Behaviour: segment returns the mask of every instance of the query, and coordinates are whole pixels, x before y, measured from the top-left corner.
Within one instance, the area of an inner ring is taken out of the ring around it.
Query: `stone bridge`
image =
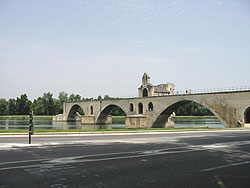
[[[53,121],[72,121],[81,120],[83,124],[104,124],[111,123],[111,118],[109,114],[114,108],[119,107],[123,110],[126,115],[125,123],[127,128],[160,128],[169,126],[168,122],[169,118],[178,107],[192,101],[202,105],[210,110],[221,122],[224,126],[229,128],[236,127],[246,127],[250,125],[250,91],[238,91],[234,92],[207,93],[199,94],[192,94],[178,95],[160,96],[148,97],[132,98],[108,100],[96,101],[64,103],[63,113],[53,117]],[[80,116],[75,113],[79,107],[83,109],[84,115]]]

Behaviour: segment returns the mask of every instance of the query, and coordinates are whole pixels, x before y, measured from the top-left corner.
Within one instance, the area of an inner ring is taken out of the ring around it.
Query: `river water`
[[[116,129],[124,129],[126,125],[122,124],[102,125],[103,126],[97,125],[81,125],[80,122],[54,122],[51,120],[34,120],[34,128],[37,129],[65,129],[63,130],[72,129],[111,129],[109,128]],[[204,118],[205,117],[196,118],[198,117],[192,118],[185,118],[181,117],[183,118],[176,118],[175,123],[175,128],[190,127],[199,127],[220,128],[224,128],[224,126],[219,120],[212,117],[208,117]],[[28,129],[29,120],[1,119],[0,122],[0,130],[25,129]]]

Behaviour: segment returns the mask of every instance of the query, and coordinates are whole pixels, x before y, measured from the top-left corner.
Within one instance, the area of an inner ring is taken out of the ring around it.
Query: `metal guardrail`
[[[228,87],[220,88],[202,89],[197,89],[193,90],[191,89],[184,90],[180,90],[174,91],[174,95],[182,95],[199,94],[216,93],[230,92],[245,91],[250,91],[250,86],[239,86],[235,87]],[[112,98],[112,100],[126,99],[133,98],[138,98],[138,95],[136,94],[132,95],[129,95],[123,96],[116,98]],[[93,99],[92,101],[98,101],[97,99]],[[162,97],[165,96],[167,95],[162,95]],[[78,102],[80,101],[76,101],[74,102]]]
[[[188,89],[184,91],[174,91],[174,95],[178,95],[191,94],[199,94],[214,93],[229,92],[246,91],[250,91],[250,86],[239,86],[235,87],[229,87],[219,88],[203,89],[191,90],[193,89]]]

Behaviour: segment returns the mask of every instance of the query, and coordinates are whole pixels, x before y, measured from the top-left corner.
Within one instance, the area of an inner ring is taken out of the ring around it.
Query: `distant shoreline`
[[[4,116],[0,116],[0,120],[8,120],[6,119],[13,120],[24,120],[29,119],[29,116],[27,115],[2,115]],[[198,119],[205,118],[203,119],[207,118],[216,119],[216,116],[175,116],[175,118],[182,119],[193,119],[200,118]],[[43,115],[38,115],[33,117],[35,118],[33,119],[38,120],[52,120],[53,116]],[[119,122],[124,120],[125,122],[125,117],[127,116],[112,116],[113,120]],[[113,122],[115,123],[117,122]]]
[[[4,116],[0,116],[0,120],[2,119],[3,121],[3,119],[7,120],[5,119],[16,120],[22,120],[29,119],[29,115],[2,115]],[[45,116],[41,115],[37,115],[39,116],[34,116],[34,119],[37,120],[52,120],[53,116],[43,115]]]

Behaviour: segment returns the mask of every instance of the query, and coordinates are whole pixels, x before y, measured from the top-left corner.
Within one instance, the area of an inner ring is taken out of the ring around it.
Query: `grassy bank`
[[[33,132],[38,133],[55,132],[89,132],[95,132],[112,131],[118,131],[116,132],[123,131],[135,131],[148,130],[146,131],[155,130],[189,130],[201,130],[216,129],[221,129],[219,128],[198,127],[186,127],[184,128],[157,128],[139,129],[96,129],[92,130],[74,129],[63,130],[49,129],[38,129]],[[0,133],[28,133],[28,130],[0,130]]]
[[[6,115],[4,116],[0,116],[0,119],[7,119],[18,120],[22,120],[29,119],[29,116],[27,115]],[[212,119],[216,119],[216,117],[214,116],[177,116],[174,118],[179,119],[204,119],[208,118]],[[125,124],[125,116],[112,116],[112,123],[115,124]],[[43,115],[39,115],[41,116],[34,116],[34,119],[37,120],[52,120],[52,117],[54,116]]]
[[[4,116],[0,116],[0,119],[3,119],[7,120],[5,119],[18,120],[22,120],[29,119],[29,115],[8,115]],[[52,117],[54,116],[50,116],[45,115],[41,116],[34,116],[34,119],[37,120],[52,120]]]

